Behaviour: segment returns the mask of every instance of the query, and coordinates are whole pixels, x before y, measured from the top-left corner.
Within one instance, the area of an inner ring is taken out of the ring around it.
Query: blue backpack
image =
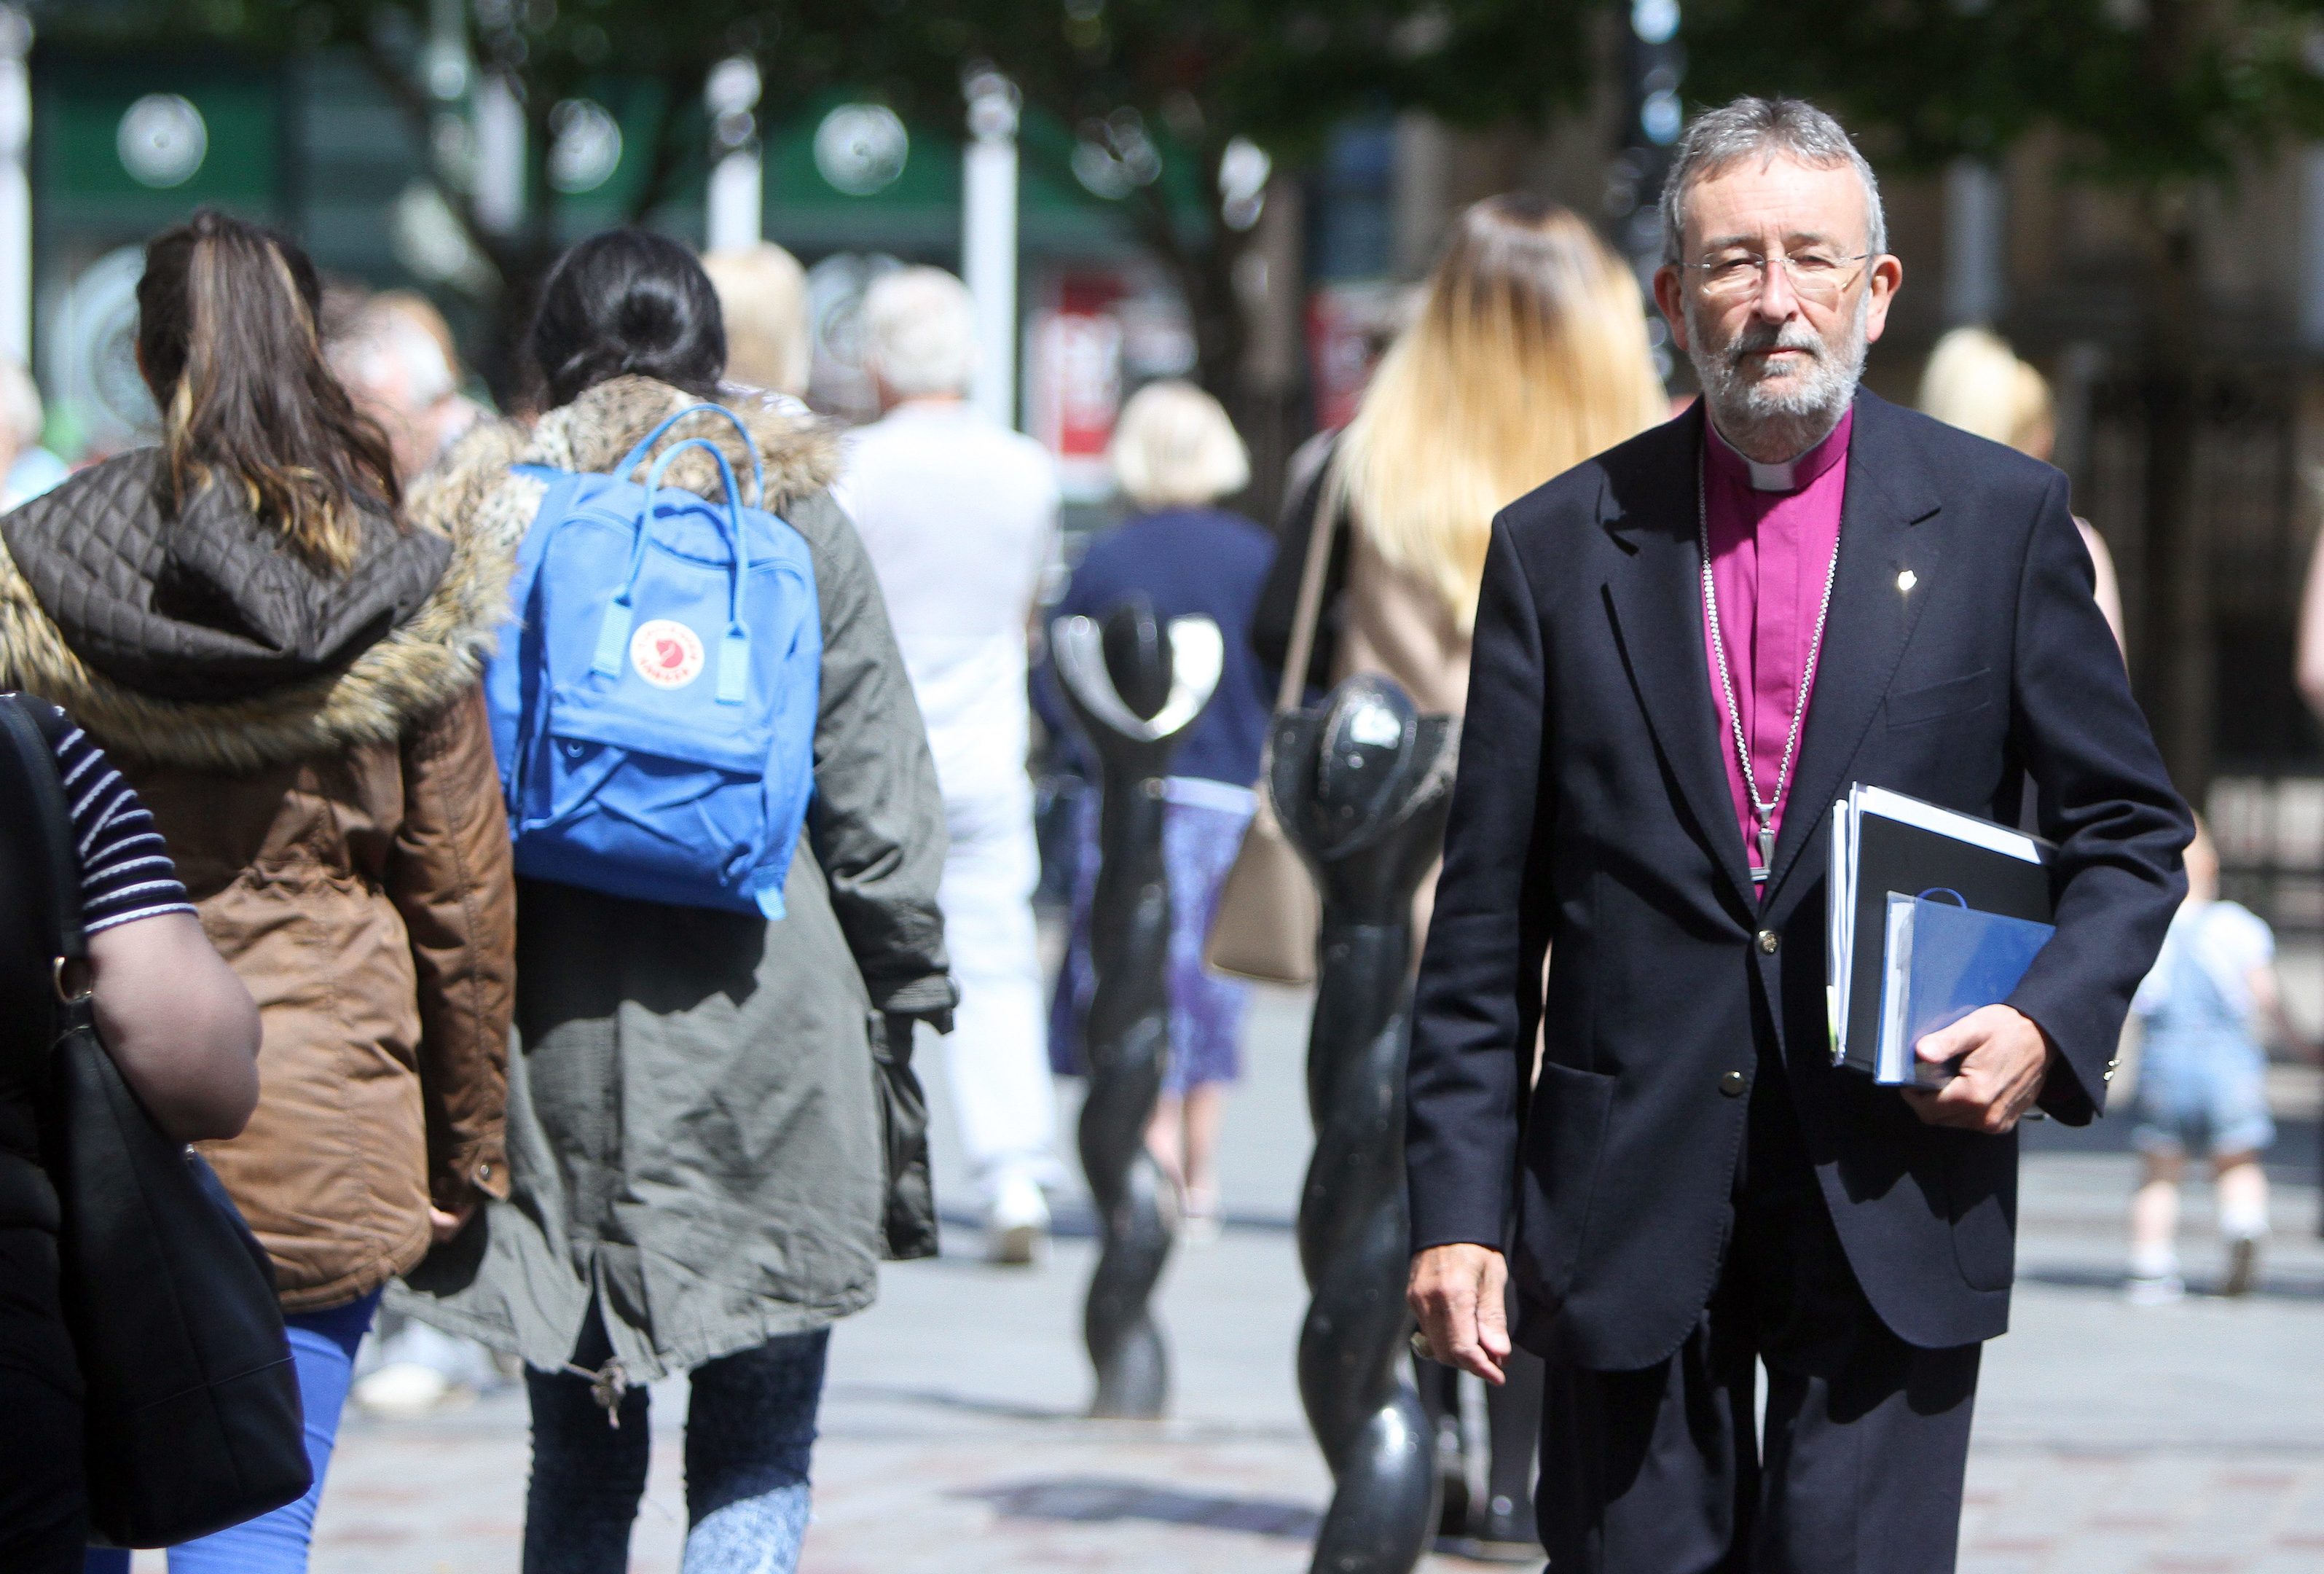
[[[651,902],[783,916],[783,887],[812,791],[822,633],[808,546],[781,518],[742,504],[726,457],[705,438],[683,438],[655,458],[642,486],[630,479],[667,431],[691,416],[724,417],[742,436],[761,489],[763,469],[743,423],[721,406],[699,403],[664,421],[606,475],[520,466],[549,485],[516,556],[510,621],[484,681],[519,874]],[[710,454],[724,488],[723,504],[660,484],[669,464],[690,449]]]

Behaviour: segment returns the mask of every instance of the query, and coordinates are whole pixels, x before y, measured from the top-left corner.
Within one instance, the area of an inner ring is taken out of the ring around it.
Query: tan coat
[[[1361,672],[1386,675],[1406,691],[1422,715],[1462,716],[1465,710],[1471,652],[1471,636],[1461,630],[1440,595],[1421,579],[1386,563],[1359,522],[1351,522],[1342,622],[1333,675],[1334,682]],[[1441,858],[1421,880],[1415,893],[1415,967],[1428,931]]]
[[[1362,671],[1385,675],[1405,689],[1423,715],[1462,715],[1465,710],[1471,656],[1471,636],[1461,629],[1437,591],[1417,577],[1388,565],[1359,523],[1351,532],[1347,585],[1334,681]]]
[[[453,1208],[508,1189],[503,1136],[506,1051],[513,991],[513,898],[507,831],[477,672],[505,595],[506,559],[455,542],[442,575],[392,631],[327,675],[209,701],[163,698],[127,687],[90,665],[32,588],[34,555],[112,529],[96,512],[78,519],[69,492],[47,526],[13,516],[0,567],[0,679],[60,702],[105,746],[152,810],[212,940],[258,1000],[263,1022],[258,1110],[240,1137],[202,1148],[273,1261],[285,1308],[297,1311],[345,1304],[416,1264],[429,1246],[429,1201]]]
[[[272,1258],[286,1306],[295,1310],[342,1304],[414,1265],[428,1248],[429,1199],[451,1208],[508,1190],[503,1128],[506,1044],[512,998],[513,902],[508,836],[481,693],[474,690],[394,745],[362,745],[341,755],[284,764],[244,777],[124,764],[175,856],[211,940],[255,996],[263,1023],[259,1107],[241,1136],[202,1148]]]

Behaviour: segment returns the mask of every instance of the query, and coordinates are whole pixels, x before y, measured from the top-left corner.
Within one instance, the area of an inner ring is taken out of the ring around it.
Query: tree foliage
[[[1992,159],[2038,128],[2065,133],[2082,176],[2139,189],[2231,175],[2243,155],[2271,151],[2290,138],[2324,135],[2324,5],[2312,0],[1691,0],[1685,13],[1690,97],[1716,103],[1738,92],[1798,91],[1875,134],[1877,151],[1897,162],[1928,165],[1960,155]]]
[[[559,230],[556,193],[543,176],[555,106],[613,76],[649,85],[658,109],[647,176],[632,199],[632,218],[650,212],[706,167],[707,128],[696,107],[715,63],[741,52],[760,66],[764,115],[840,88],[872,97],[925,125],[960,125],[964,76],[990,67],[1013,81],[1028,106],[1074,133],[1065,151],[1027,139],[1026,157],[1056,157],[1062,176],[1112,171],[1126,229],[1170,271],[1192,304],[1205,375],[1223,386],[1240,362],[1243,331],[1231,282],[1253,206],[1220,181],[1231,147],[1248,142],[1285,169],[1312,159],[1333,126],[1352,115],[1420,106],[1460,125],[1535,119],[1575,100],[1590,84],[1591,56],[1582,19],[1599,0],[466,0],[466,51],[479,69],[502,74],[523,107],[532,168],[526,225],[512,235],[483,223],[460,149],[441,145],[428,46],[430,0],[34,0],[44,31],[146,44],[171,38],[204,39],[279,51],[340,46],[359,50],[430,152],[430,175],[511,297],[521,297],[553,255]]]
[[[1081,150],[1097,149],[1136,179],[1122,199],[1133,235],[1171,271],[1191,306],[1205,380],[1229,393],[1241,362],[1247,317],[1237,303],[1234,279],[1256,213],[1227,161],[1239,144],[1263,151],[1277,169],[1309,164],[1333,127],[1357,115],[1419,107],[1464,125],[1537,120],[1582,94],[1591,72],[1580,0],[1213,0],[1204,5],[1177,0],[928,0],[914,4],[890,62],[892,88],[932,114],[954,96],[963,60],[989,61],[1017,84],[1028,104],[1074,130]],[[1198,195],[1202,219],[1189,225],[1179,193]],[[1178,181],[1163,178],[1174,160],[1188,165]]]
[[[709,125],[700,107],[706,77],[719,61],[739,54],[752,56],[762,72],[762,103],[813,94],[855,79],[849,38],[862,28],[861,7],[830,0],[774,7],[735,0],[473,0],[455,8],[463,23],[453,78],[431,32],[432,0],[32,0],[35,23],[45,38],[152,49],[179,41],[225,43],[263,54],[344,48],[360,54],[387,95],[404,111],[428,176],[491,273],[498,328],[484,360],[505,376],[512,337],[564,236],[562,197],[547,175],[558,105],[613,84],[629,90],[644,118],[644,178],[629,184],[624,219],[635,223],[678,196],[707,170]],[[478,206],[474,144],[458,113],[464,96],[486,75],[506,83],[523,119],[528,165],[523,220],[512,229],[493,224]]]

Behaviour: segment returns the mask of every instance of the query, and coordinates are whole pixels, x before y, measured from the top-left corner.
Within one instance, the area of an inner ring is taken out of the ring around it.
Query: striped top
[[[91,932],[168,912],[195,912],[150,811],[97,744],[78,726],[69,726],[54,748],[75,836],[82,875],[82,906],[85,928]]]

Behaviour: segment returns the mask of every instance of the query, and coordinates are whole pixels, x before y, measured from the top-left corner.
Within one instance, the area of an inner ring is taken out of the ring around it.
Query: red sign
[[[1028,409],[1032,434],[1056,457],[1067,495],[1087,498],[1102,495],[1110,486],[1104,458],[1122,398],[1122,327],[1112,309],[1123,292],[1114,275],[1081,273],[1061,275],[1051,289],[1049,301],[1031,323],[1028,359]]]

